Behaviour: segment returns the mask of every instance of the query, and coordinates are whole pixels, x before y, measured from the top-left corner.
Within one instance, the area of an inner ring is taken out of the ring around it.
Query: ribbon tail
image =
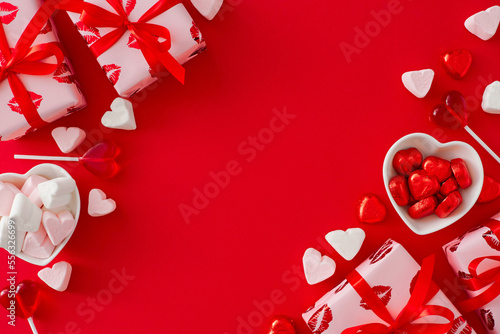
[[[473,311],[482,307],[497,298],[500,293],[500,281],[495,281],[490,287],[479,295],[463,301],[458,303],[458,307],[463,313],[467,313]]]
[[[165,69],[169,72],[180,82],[184,85],[185,79],[185,70],[169,52],[161,52],[152,50],[138,40],[138,42],[140,49],[153,72],[153,74]]]

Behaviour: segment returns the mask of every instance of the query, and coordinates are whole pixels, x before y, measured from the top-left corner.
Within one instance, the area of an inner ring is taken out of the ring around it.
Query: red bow
[[[81,14],[80,19],[85,25],[98,28],[103,27],[116,28],[92,44],[90,48],[96,57],[98,57],[112,46],[128,31],[137,40],[139,47],[147,62],[154,72],[161,68],[165,68],[182,83],[184,84],[185,70],[169,52],[171,45],[170,33],[168,29],[159,25],[148,23],[147,22],[176,5],[180,3],[179,0],[160,0],[151,8],[136,22],[130,22],[128,16],[119,0],[106,0],[117,13],[113,13],[95,5],[87,3],[81,0],[74,0],[65,5],[60,5],[61,9]],[[162,42],[158,42],[157,36],[166,40]]]
[[[396,319],[393,319],[385,306],[370,286],[357,271],[353,271],[347,278],[348,281],[371,309],[380,319],[389,324],[373,323],[357,326],[345,329],[341,334],[353,334],[357,333],[374,334],[384,334],[395,333],[401,331],[410,334],[426,333],[427,334],[441,334],[446,333],[451,329],[454,318],[453,312],[446,307],[435,305],[425,305],[439,290],[432,281],[432,276],[434,264],[434,256],[429,256],[423,260],[421,270],[416,282],[414,290],[407,304],[401,311]],[[428,316],[439,316],[448,321],[443,324],[413,323],[413,321]]]
[[[40,8],[27,26],[17,43],[15,47],[11,50],[8,44],[4,29],[2,24],[0,24],[0,50],[5,59],[5,64],[0,69],[0,81],[7,79],[11,89],[24,117],[32,128],[38,128],[46,124],[40,117],[28,91],[16,74],[40,75],[39,76],[51,74],[61,65],[64,60],[64,55],[59,47],[59,43],[54,42],[37,45],[32,47],[34,41],[41,30],[55,10],[57,5],[64,0],[47,0]],[[57,59],[55,63],[46,63],[41,61],[53,56]]]
[[[460,310],[465,313],[478,309],[490,302],[500,295],[500,256],[485,256],[474,259],[470,262],[468,268],[471,277],[467,279],[460,279],[460,281],[469,291],[477,291],[486,287],[490,286],[480,294],[467,300],[458,303]],[[482,273],[478,274],[477,270],[480,264],[485,260],[489,260],[499,262],[496,266]],[[500,222],[496,220],[492,220],[490,224],[487,225],[494,234],[499,238]]]

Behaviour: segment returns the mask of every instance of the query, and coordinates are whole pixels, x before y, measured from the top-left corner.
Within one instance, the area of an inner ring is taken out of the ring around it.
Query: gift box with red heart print
[[[176,0],[124,0],[70,0],[59,8],[67,10],[70,17],[119,94],[123,97],[129,97],[162,77],[170,73],[179,81],[184,82],[184,69],[181,65],[195,56],[205,49],[205,42],[198,28],[182,3]]]
[[[461,303],[460,309],[465,312],[476,310],[481,319],[486,329],[491,333],[500,333],[500,238],[500,213],[499,213],[483,224],[476,227],[442,247],[448,260],[457,275],[461,284],[471,298]]]
[[[321,298],[303,314],[303,318],[314,334],[353,334],[358,332],[381,333],[421,333],[466,334],[475,333],[453,304],[437,286],[432,281],[432,277],[434,265],[434,256],[426,258],[420,267],[402,245],[392,240],[388,240],[385,244],[348,275],[344,281]]]
[[[58,1],[54,0],[49,1],[41,7],[36,1],[14,0],[0,3],[0,106],[0,140],[4,141],[17,138],[86,106],[85,100],[77,84],[70,64],[63,54],[57,37],[52,25],[48,19]]]

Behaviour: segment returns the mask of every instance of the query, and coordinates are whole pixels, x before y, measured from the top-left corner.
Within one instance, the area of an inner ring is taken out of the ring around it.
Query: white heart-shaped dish
[[[72,177],[68,172],[61,167],[53,164],[41,164],[34,167],[23,175],[14,173],[10,173],[0,174],[0,181],[9,182],[15,185],[16,187],[21,188],[28,177],[32,175],[41,175],[48,179],[53,179],[59,177]],[[74,232],[74,228],[69,236],[55,248],[51,256],[45,259],[40,259],[32,257],[21,252],[21,253],[16,254],[17,257],[27,262],[40,266],[44,266],[50,263],[59,253],[65,246]],[[71,202],[67,205],[70,211],[73,215],[77,224],[78,221],[81,207],[80,196],[77,188],[72,194]]]
[[[421,133],[412,133],[398,140],[389,150],[386,155],[383,165],[383,179],[388,196],[395,209],[401,218],[412,231],[420,235],[424,235],[432,233],[442,229],[454,223],[466,214],[473,206],[478,198],[482,188],[484,177],[483,166],[480,157],[473,147],[464,142],[456,141],[445,143],[441,143],[429,135]],[[462,158],[466,163],[471,174],[472,181],[472,185],[466,189],[459,189],[463,199],[462,204],[446,218],[439,218],[435,214],[419,219],[414,219],[409,216],[407,206],[398,206],[390,194],[389,185],[389,181],[397,174],[392,165],[393,157],[397,151],[407,149],[415,146],[422,154],[424,158],[431,155],[450,160],[456,158]]]

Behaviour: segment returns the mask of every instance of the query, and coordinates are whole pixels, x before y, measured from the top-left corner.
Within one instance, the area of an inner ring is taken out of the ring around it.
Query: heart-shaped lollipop
[[[483,140],[478,137],[472,129],[468,125],[468,118],[469,116],[467,111],[465,99],[461,93],[457,91],[448,91],[443,97],[443,103],[437,105],[431,112],[429,117],[432,122],[439,126],[455,129],[463,128],[500,164],[500,159]]]
[[[13,291],[9,286],[0,291],[0,304],[9,311],[9,313],[22,318],[27,319],[34,334],[38,333],[33,322],[33,315],[36,310],[39,303],[40,294],[38,285],[33,281],[29,280],[25,280],[20,282]]]
[[[118,164],[115,160],[120,153],[120,149],[114,142],[108,141],[102,141],[91,148],[81,157],[69,157],[47,156],[23,155],[15,155],[14,158],[17,159],[42,160],[57,161],[62,161],[81,162],[86,169],[97,176],[105,178],[110,178],[114,176],[119,172],[120,168]]]

